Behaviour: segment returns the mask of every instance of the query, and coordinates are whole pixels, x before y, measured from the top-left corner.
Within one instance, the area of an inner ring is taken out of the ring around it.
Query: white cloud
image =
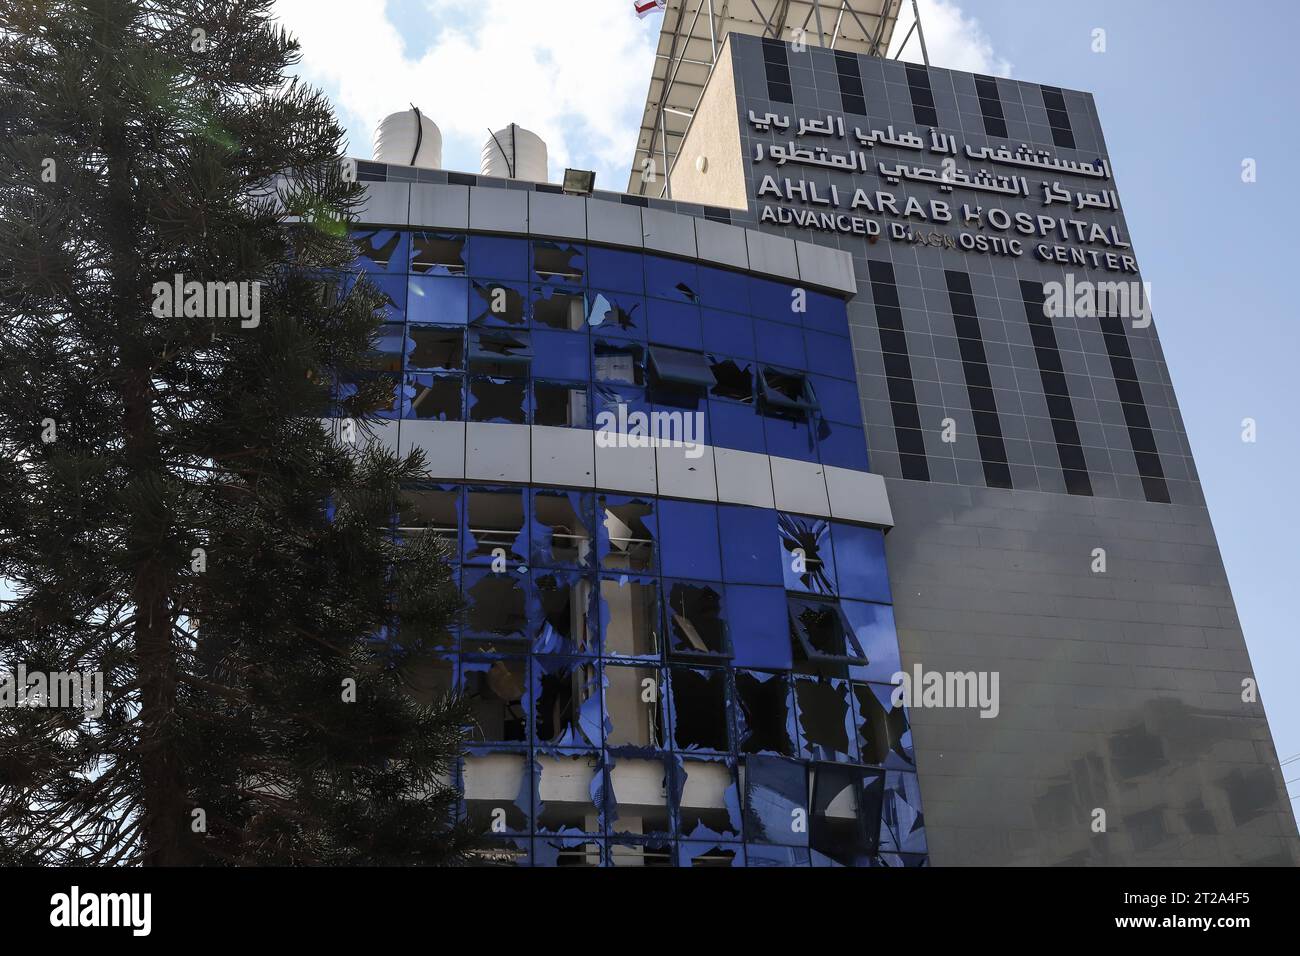
[[[547,143],[553,173],[569,164],[597,169],[601,187],[623,189],[630,165],[660,23],[659,17],[639,21],[628,3],[605,0],[565,0],[561,3],[514,0],[431,0],[428,11],[440,27],[430,46],[417,58],[407,57],[399,31],[387,17],[383,0],[279,0],[274,12],[301,43],[303,60],[299,73],[328,93],[351,134],[351,154],[368,158],[374,129],[384,116],[414,103],[438,124],[444,138],[444,166],[475,172],[487,131],[515,122],[539,134]]]
[[[976,18],[966,14],[950,0],[920,0],[919,4],[922,27],[931,65],[947,69],[1001,76],[1010,76],[1013,64],[995,54],[992,42]],[[903,0],[890,55],[894,55],[914,20],[910,0]],[[923,62],[919,39],[913,34],[900,59],[918,63]]]
[[[376,125],[386,115],[414,104],[437,123],[444,137],[444,166],[474,172],[488,131],[515,122],[538,133],[548,144],[552,177],[567,165],[597,170],[599,187],[621,190],[626,185],[662,17],[635,18],[630,0],[424,0],[434,39],[417,57],[408,55],[400,27],[413,5],[408,2],[396,17],[383,0],[278,0],[274,11],[302,45],[301,75],[328,93],[350,135],[350,154],[368,158]],[[921,0],[922,20],[932,64],[948,68],[1008,76],[1011,64],[997,56],[980,25],[949,0]],[[895,47],[911,22],[911,3],[904,0]],[[903,58],[920,60],[919,44],[913,37]]]

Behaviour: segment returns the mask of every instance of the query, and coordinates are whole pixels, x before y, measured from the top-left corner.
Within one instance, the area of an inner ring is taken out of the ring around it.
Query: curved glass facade
[[[757,507],[552,487],[430,483],[409,490],[412,509],[399,517],[400,534],[439,534],[454,556],[466,613],[422,683],[429,694],[457,688],[475,705],[469,752],[461,768],[465,815],[495,846],[491,858],[527,865],[924,865],[927,850],[908,721],[889,681],[901,669],[881,530]],[[843,301],[795,286],[664,257],[550,240],[384,230],[359,233],[360,268],[388,294],[390,314],[381,345],[381,374],[402,376],[387,417],[600,428],[602,412],[698,411],[702,443],[865,470],[866,460]]]

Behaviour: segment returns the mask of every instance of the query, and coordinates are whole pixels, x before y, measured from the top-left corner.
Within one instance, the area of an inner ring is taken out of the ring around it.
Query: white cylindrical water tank
[[[396,165],[435,169],[442,168],[442,136],[436,124],[416,108],[390,114],[382,120],[376,131],[374,142],[373,157],[375,161]]]
[[[548,182],[548,160],[546,144],[538,135],[513,123],[503,130],[493,131],[483,146],[481,161],[481,172],[485,175],[502,178],[511,178],[537,182]]]

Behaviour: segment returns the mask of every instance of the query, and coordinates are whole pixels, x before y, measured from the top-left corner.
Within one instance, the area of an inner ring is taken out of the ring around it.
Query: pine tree
[[[378,334],[382,296],[371,285],[345,279],[356,254],[347,230],[361,194],[341,157],[343,135],[324,96],[288,77],[299,48],[270,17],[270,0],[0,0],[0,583],[0,681],[15,671],[103,674],[103,710],[0,707],[0,863],[97,865],[457,863],[468,859],[474,841],[455,820],[450,771],[463,748],[464,702],[420,686],[434,650],[460,606],[444,554],[433,540],[396,540],[391,528],[405,486],[427,474],[421,453],[400,458],[364,441],[350,443],[321,424],[323,414],[351,416],[363,438],[388,382],[380,376],[345,396],[335,384],[345,370],[365,369]],[[221,298],[173,302],[163,290],[181,278],[236,292],[258,308],[222,317]]]

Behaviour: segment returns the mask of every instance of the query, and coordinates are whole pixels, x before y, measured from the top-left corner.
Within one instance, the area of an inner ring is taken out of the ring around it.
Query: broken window
[[[654,297],[679,302],[699,303],[699,290],[698,268],[696,263],[657,256],[647,256],[645,262],[645,278],[647,294]]]
[[[534,403],[533,424],[545,426],[586,428],[590,427],[588,412],[588,393],[586,387],[559,383],[533,381]]]
[[[513,572],[497,573],[485,570],[466,569],[464,573],[465,583],[465,623],[462,643],[466,650],[493,652],[502,644],[517,644],[527,640],[528,628],[526,580]]]
[[[633,842],[625,841],[610,842],[610,864],[615,867],[631,867],[648,866],[670,867],[674,866],[674,854],[672,842],[650,840]]]
[[[748,756],[742,764],[742,783],[747,841],[801,847],[808,843],[807,822],[808,804],[807,775],[804,763],[777,757]]]
[[[476,280],[472,282],[474,295],[471,301],[471,324],[491,326],[525,326],[525,294],[522,288],[509,283],[487,280]]]
[[[761,408],[765,413],[773,413],[804,420],[808,412],[816,409],[817,405],[808,377],[802,373],[786,371],[766,366],[759,373]]]
[[[411,233],[411,259],[410,272],[420,274],[447,275],[461,275],[465,273],[465,236],[457,234],[421,231]]]
[[[542,833],[602,833],[604,824],[600,810],[604,800],[604,771],[598,754],[538,754],[536,760],[540,774],[538,781],[538,805],[535,812],[537,830]],[[583,865],[578,859],[586,859],[588,851],[594,854],[594,861],[584,865],[600,865],[600,847],[594,843],[578,843],[559,851],[561,856],[570,855],[569,865]],[[540,853],[542,844],[552,842],[538,840]]]
[[[469,731],[469,739],[478,742],[509,743],[523,743],[528,741],[527,714],[523,702],[527,681],[527,661],[523,658],[506,658],[497,660],[480,662],[466,661],[462,664],[463,695],[471,706],[472,720]]]
[[[601,844],[583,839],[569,839],[551,838],[549,839],[535,839],[534,844],[534,853],[535,865],[543,867],[602,867],[603,854]]]
[[[459,554],[459,491],[455,488],[434,488],[403,489],[402,496],[406,502],[400,514],[398,528],[400,535],[424,534],[434,535],[444,542],[453,556]]]
[[[665,762],[661,759],[654,759],[620,756],[609,765],[611,832],[621,834],[667,834],[671,832]],[[671,855],[667,855],[664,865],[671,865]]]
[[[532,315],[534,324],[558,330],[576,331],[582,329],[587,321],[587,309],[585,296],[580,289],[555,289],[544,287],[533,290]]]
[[[407,332],[410,342],[407,364],[408,368],[424,370],[458,370],[463,368],[465,355],[464,342],[464,332],[463,328],[411,325]]]
[[[827,678],[800,677],[794,680],[801,743],[805,753],[817,759],[828,760],[853,760],[850,726],[852,722],[849,698],[849,687],[846,681]]]
[[[734,766],[727,760],[682,759],[679,764],[681,779],[681,792],[678,800],[680,819],[681,837],[701,840],[714,839],[741,839],[740,805]]]
[[[787,600],[795,670],[800,673],[838,677],[848,676],[847,667],[853,665],[865,665],[867,660],[837,601],[789,594]]]
[[[887,771],[885,775],[884,795],[880,815],[880,851],[885,852],[910,853],[925,853],[927,849],[924,820],[917,777],[916,773],[900,771]]]
[[[505,570],[510,564],[527,562],[527,546],[524,491],[519,489],[506,489],[496,490],[473,488],[466,491],[467,529],[464,560],[477,562],[492,561],[498,570]]]
[[[532,782],[527,754],[503,753],[466,755],[463,766],[463,780],[466,820],[475,831],[482,834],[525,834],[531,831],[530,809],[532,792]]]
[[[598,548],[602,569],[653,573],[655,569],[655,541],[657,528],[653,502],[641,499],[602,495],[597,498],[597,515],[601,522]]]
[[[743,867],[744,863],[743,849],[738,846],[729,846],[725,844],[696,843],[680,842],[679,847],[679,865],[685,867]]]
[[[682,582],[664,582],[667,593],[668,632],[671,638],[670,651],[671,656],[730,656],[730,647],[724,615],[722,597],[718,590],[706,584],[693,585]]]
[[[710,370],[714,377],[715,383],[710,390],[710,394],[714,397],[748,404],[753,402],[754,397],[753,372],[750,365],[741,366],[731,359],[714,360],[710,366]]]
[[[644,347],[633,343],[619,342],[602,339],[595,339],[593,345],[595,378],[599,381],[643,385],[645,380],[644,367]]]
[[[649,357],[655,383],[680,388],[704,390],[712,387],[717,383],[706,357],[702,353],[662,346],[652,345],[649,349]]]
[[[674,667],[670,670],[674,720],[674,737],[678,750],[728,751],[729,747],[726,683],[725,671]]]
[[[784,581],[787,590],[829,595],[836,594],[830,522],[821,519],[778,513],[778,525]]]
[[[380,327],[375,347],[368,352],[367,368],[373,372],[394,373],[401,374],[406,343],[405,326],[400,323],[386,323]]]
[[[538,657],[534,659],[534,687],[533,696],[536,740],[538,744],[556,747],[600,747],[602,739],[601,695],[596,665],[590,662]]]
[[[654,578],[634,578],[625,575],[617,578],[603,577],[600,584],[603,653],[613,656],[642,657],[657,656],[659,649],[659,613],[658,584]]]
[[[385,272],[389,271],[404,272],[404,235],[397,230],[384,230],[372,230],[354,233],[353,242],[357,251],[356,268],[365,271]]]
[[[409,405],[407,417],[425,420],[450,421],[463,421],[463,375],[449,375],[415,374],[406,376]]]
[[[533,356],[529,333],[499,329],[470,329],[469,356],[469,367],[471,371],[503,378],[527,377]]]
[[[537,623],[534,652],[547,654],[564,653],[578,654],[595,653],[594,642],[589,640],[589,623],[593,591],[590,581],[576,574],[559,573],[540,574],[535,577],[540,619]]]
[[[544,282],[555,282],[567,284],[581,284],[585,273],[585,247],[563,241],[533,240],[533,272],[537,279]]]
[[[479,865],[524,867],[530,865],[531,856],[530,847],[532,842],[527,836],[515,839],[506,838],[502,839],[493,838],[484,840],[482,845],[471,852]]]
[[[794,755],[792,716],[788,678],[783,674],[769,674],[739,670],[734,673],[738,707],[738,751],[745,754],[766,753],[790,756]]]
[[[606,740],[609,747],[648,747],[661,748],[665,745],[664,696],[658,668],[608,665],[604,669],[606,685],[606,708],[609,727]]]
[[[844,866],[866,865],[878,848],[883,777],[878,771],[832,763],[817,763],[812,766],[812,799],[809,841],[811,849]]]
[[[469,381],[468,405],[470,421],[519,424],[526,423],[525,402],[527,383],[525,379],[509,379],[474,376]]]
[[[605,334],[644,339],[646,335],[644,301],[640,297],[593,292],[591,299],[591,305],[586,317],[587,324]]]
[[[584,568],[589,566],[593,547],[593,499],[591,495],[578,492],[535,490],[533,494],[533,523],[532,560],[534,565],[544,567]]]
[[[853,683],[852,688],[857,702],[858,724],[858,741],[862,763],[891,768],[913,768],[915,763],[908,717],[904,706],[894,704],[893,695],[896,688],[892,685]]]

